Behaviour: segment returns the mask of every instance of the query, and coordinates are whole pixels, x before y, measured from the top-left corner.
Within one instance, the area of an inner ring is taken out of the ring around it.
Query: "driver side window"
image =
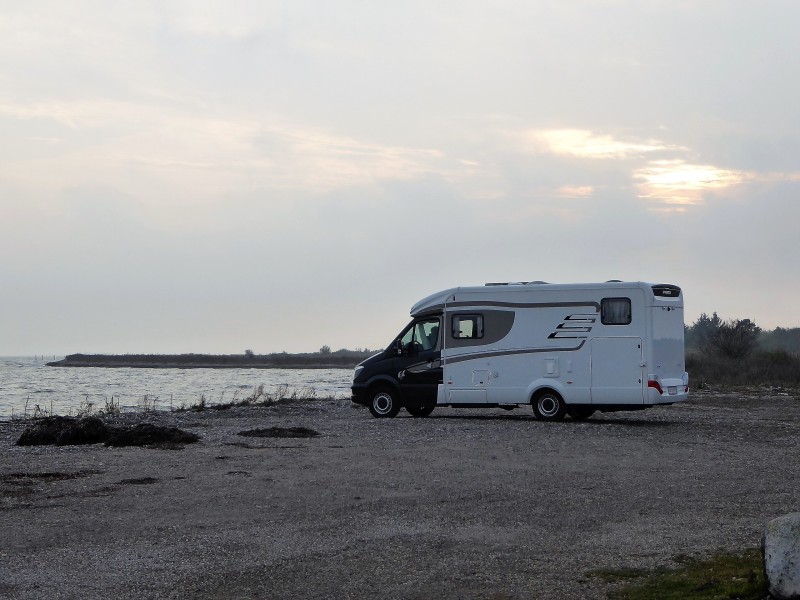
[[[435,318],[417,322],[400,338],[404,354],[413,355],[421,352],[435,349],[438,345],[439,333],[439,319]]]

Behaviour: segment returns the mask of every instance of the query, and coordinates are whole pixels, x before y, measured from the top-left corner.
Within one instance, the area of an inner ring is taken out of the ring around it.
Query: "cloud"
[[[0,246],[14,261],[3,340],[9,351],[47,347],[57,324],[43,301],[32,310],[32,298],[69,307],[57,322],[75,320],[86,330],[111,305],[126,316],[133,338],[120,335],[118,351],[165,348],[136,332],[144,322],[169,332],[172,346],[238,351],[262,338],[261,350],[278,349],[290,339],[297,349],[386,343],[414,299],[440,287],[501,279],[582,280],[653,277],[689,281],[687,296],[707,311],[721,309],[730,282],[759,278],[761,299],[782,297],[787,315],[799,290],[785,276],[797,254],[793,227],[798,183],[800,79],[790,77],[800,62],[795,26],[800,4],[778,0],[768,6],[736,0],[734,4],[617,0],[483,4],[478,2],[304,3],[191,1],[118,3],[111,9],[92,1],[9,3],[0,18]],[[26,322],[50,323],[30,342]],[[275,332],[275,313],[286,325],[285,337]],[[140,294],[147,294],[149,310],[142,314]],[[342,332],[318,339],[327,326]],[[745,306],[737,316],[755,317]],[[18,322],[16,339],[6,332]]]
[[[753,182],[797,181],[799,173],[792,171],[782,172],[749,170],[705,162],[698,161],[698,152],[683,144],[668,142],[652,136],[643,141],[610,134],[599,134],[586,129],[566,128],[562,129],[529,129],[525,135],[527,147],[538,153],[571,160],[570,167],[574,172],[595,179],[595,184],[577,185],[565,182],[553,188],[551,195],[555,197],[587,197],[595,194],[597,186],[597,164],[608,164],[608,169],[600,172],[604,178],[619,170],[627,172],[637,198],[647,202],[650,212],[669,213],[680,213],[704,202],[711,193],[715,194]],[[566,171],[562,176],[570,177]]]
[[[588,185],[565,185],[557,189],[556,193],[559,197],[574,198],[586,198],[592,196],[594,192],[594,186]]]
[[[583,158],[608,159],[620,159],[636,157],[656,152],[686,150],[682,146],[671,145],[659,140],[653,139],[642,141],[618,139],[609,134],[598,134],[588,130],[576,129],[529,130],[527,137],[537,151]]]
[[[688,163],[680,159],[651,161],[633,172],[633,179],[637,181],[637,191],[640,198],[676,207],[700,204],[706,192],[721,190],[739,185],[752,178],[753,174],[708,165]]]

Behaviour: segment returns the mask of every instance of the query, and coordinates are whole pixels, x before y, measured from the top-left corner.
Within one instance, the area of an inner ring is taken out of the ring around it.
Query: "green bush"
[[[719,354],[694,352],[686,353],[686,369],[690,375],[690,386],[701,387],[708,384],[721,385],[786,385],[793,386],[800,385],[800,355],[781,350],[774,351],[758,351],[745,358],[730,358]]]

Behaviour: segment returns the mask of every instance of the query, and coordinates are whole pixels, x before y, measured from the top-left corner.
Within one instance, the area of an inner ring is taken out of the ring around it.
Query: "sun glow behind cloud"
[[[528,137],[536,147],[543,151],[555,154],[587,158],[624,158],[668,150],[686,150],[684,148],[667,144],[661,141],[652,139],[644,141],[622,140],[608,134],[596,134],[589,130],[577,129],[550,129],[529,132]]]
[[[526,140],[539,153],[596,161],[620,163],[629,171],[637,197],[650,203],[650,210],[661,212],[682,212],[691,206],[701,204],[706,193],[740,185],[755,178],[753,174],[713,165],[690,162],[686,157],[691,153],[688,147],[653,138],[640,140],[575,128],[531,130],[526,135]],[[556,197],[590,197],[594,191],[593,186],[579,186],[564,184],[553,190]]]
[[[685,209],[685,207],[701,203],[705,192],[727,188],[741,184],[752,177],[748,174],[709,165],[691,164],[678,159],[652,161],[633,172],[633,177],[637,182],[638,197],[668,205],[659,207],[661,209]]]

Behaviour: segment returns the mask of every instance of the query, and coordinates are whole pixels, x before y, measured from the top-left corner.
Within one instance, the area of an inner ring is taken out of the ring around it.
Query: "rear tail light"
[[[663,390],[659,382],[655,380],[649,380],[648,383],[648,388],[652,388],[656,389],[659,394],[663,396]]]

